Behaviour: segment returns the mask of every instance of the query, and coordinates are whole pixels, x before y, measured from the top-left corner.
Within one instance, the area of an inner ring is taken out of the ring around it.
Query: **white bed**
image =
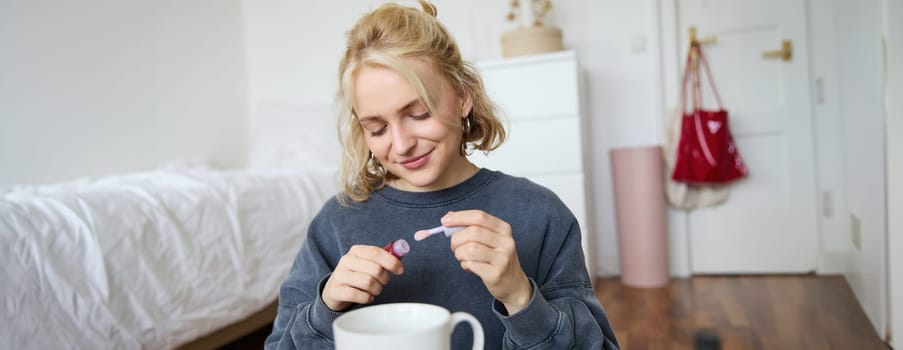
[[[306,233],[307,225],[325,199],[336,192],[334,170],[302,171],[218,171],[201,167],[179,168],[79,180],[57,185],[0,189],[0,332],[0,349],[166,349],[178,347],[254,314],[275,302],[281,284]]]

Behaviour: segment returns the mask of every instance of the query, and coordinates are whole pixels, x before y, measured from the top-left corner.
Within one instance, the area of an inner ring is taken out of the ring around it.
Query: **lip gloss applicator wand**
[[[420,241],[438,233],[443,233],[446,237],[450,237],[454,233],[463,230],[466,226],[459,226],[451,227],[439,226],[434,228],[426,230],[422,230],[418,231],[414,234],[414,240]]]

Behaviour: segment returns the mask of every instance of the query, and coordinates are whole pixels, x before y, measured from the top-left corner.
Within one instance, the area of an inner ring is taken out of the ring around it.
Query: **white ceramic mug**
[[[445,350],[450,349],[451,335],[456,323],[467,321],[473,330],[473,349],[482,350],[484,341],[483,329],[479,321],[469,313],[461,312],[450,313],[447,309],[435,305],[419,303],[391,303],[366,307],[352,311],[338,317],[332,325],[337,350],[365,349],[370,350],[416,350],[428,349]]]

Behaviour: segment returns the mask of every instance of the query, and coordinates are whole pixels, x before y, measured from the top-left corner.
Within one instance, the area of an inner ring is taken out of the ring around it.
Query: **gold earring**
[[[379,176],[384,176],[387,171],[379,161],[375,159],[374,154],[370,151],[370,156],[367,162],[367,168],[370,173]]]
[[[471,117],[469,114],[463,118],[462,123],[462,127],[463,135],[466,137],[470,132],[472,127],[471,122]]]

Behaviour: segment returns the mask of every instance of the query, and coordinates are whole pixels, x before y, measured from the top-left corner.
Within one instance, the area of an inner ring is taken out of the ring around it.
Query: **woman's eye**
[[[385,125],[377,130],[373,131],[370,132],[371,136],[379,136],[385,133],[386,127]]]
[[[412,115],[411,118],[415,120],[423,120],[428,118],[432,115],[431,114],[430,112],[425,112],[425,113],[418,115]]]

